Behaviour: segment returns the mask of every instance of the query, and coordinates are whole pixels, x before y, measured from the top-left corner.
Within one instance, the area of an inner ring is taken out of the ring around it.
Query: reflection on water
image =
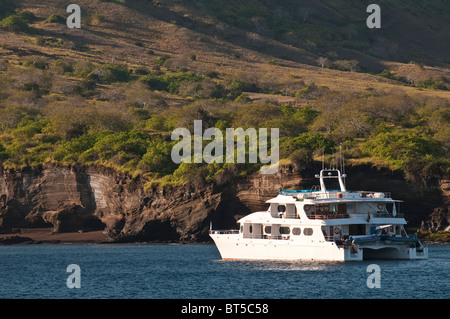
[[[238,268],[246,268],[255,270],[260,271],[316,271],[329,270],[335,268],[342,267],[344,263],[337,261],[284,261],[274,260],[254,261],[246,260],[248,261],[238,260],[215,260],[219,262],[227,263],[231,265],[235,264],[234,266]]]

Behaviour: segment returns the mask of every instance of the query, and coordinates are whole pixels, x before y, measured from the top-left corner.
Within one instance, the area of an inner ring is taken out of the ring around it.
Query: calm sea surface
[[[245,299],[338,298],[402,298],[450,298],[450,245],[429,245],[429,259],[421,261],[389,261],[377,260],[347,263],[325,262],[256,262],[222,261],[215,245],[157,245],[131,244],[127,245],[56,245],[0,246],[0,298],[102,298],[147,298],[182,299],[186,298],[211,299]],[[380,268],[380,288],[368,288],[367,281],[372,272],[366,272],[369,264],[377,264]],[[80,270],[80,288],[68,289],[67,278],[77,273],[67,272],[67,267],[72,264],[78,265]]]

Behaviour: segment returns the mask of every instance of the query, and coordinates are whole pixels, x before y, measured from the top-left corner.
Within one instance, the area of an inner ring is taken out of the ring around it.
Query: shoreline
[[[104,230],[90,231],[66,232],[55,233],[52,228],[17,228],[10,230],[0,230],[0,246],[21,245],[55,244],[112,244],[116,245],[123,244],[213,244],[213,241],[201,242],[181,242],[147,241],[114,241],[106,235]]]
[[[117,242],[112,240],[105,234],[104,230],[90,231],[66,232],[57,233],[53,232],[53,228],[18,228],[0,233],[0,246],[13,245],[25,245],[48,244],[120,244],[126,242]],[[443,240],[436,240],[436,238],[429,238],[420,236],[419,237],[423,244],[427,245],[442,244],[450,244],[450,242],[446,237],[440,238]],[[131,243],[164,244],[183,244],[181,243],[153,241],[151,242],[128,242]],[[202,244],[207,242],[198,242]]]
[[[106,235],[103,230],[93,231],[64,232],[58,233],[53,232],[52,228],[38,228],[34,229],[18,229],[20,231],[0,233],[0,245],[15,245],[20,244],[24,245],[33,244],[57,244],[98,243],[96,244],[105,243],[110,243],[110,239]]]

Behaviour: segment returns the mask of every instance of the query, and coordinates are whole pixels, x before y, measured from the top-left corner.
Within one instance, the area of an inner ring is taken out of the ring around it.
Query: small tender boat
[[[343,178],[347,177],[337,169],[322,169],[318,176],[321,186],[308,190],[298,190],[282,191],[274,198],[267,201],[269,205],[268,210],[250,214],[238,220],[239,230],[210,230],[210,236],[214,241],[223,259],[272,260],[316,260],[339,261],[356,261],[366,259],[427,259],[429,249],[423,245],[415,235],[408,236],[405,229],[406,221],[403,215],[398,211],[401,201],[392,199],[390,194],[385,192],[357,191],[347,191]],[[336,179],[340,189],[328,190],[325,185],[325,179]]]

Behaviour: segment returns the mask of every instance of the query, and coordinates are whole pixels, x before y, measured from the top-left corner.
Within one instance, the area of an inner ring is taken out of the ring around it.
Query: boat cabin
[[[259,212],[251,214],[240,220],[240,232],[244,238],[281,239],[293,239],[312,236],[319,240],[340,242],[352,236],[369,235],[373,226],[386,226],[383,231],[394,236],[402,236],[406,234],[403,227],[406,222],[399,210],[400,201],[391,199],[389,193],[358,191],[347,191],[344,184],[343,177],[338,170],[322,170],[320,174],[320,189],[281,191],[278,196],[267,201],[269,205],[267,212]],[[339,182],[340,189],[334,190],[328,190],[323,181],[327,178],[336,178]]]

